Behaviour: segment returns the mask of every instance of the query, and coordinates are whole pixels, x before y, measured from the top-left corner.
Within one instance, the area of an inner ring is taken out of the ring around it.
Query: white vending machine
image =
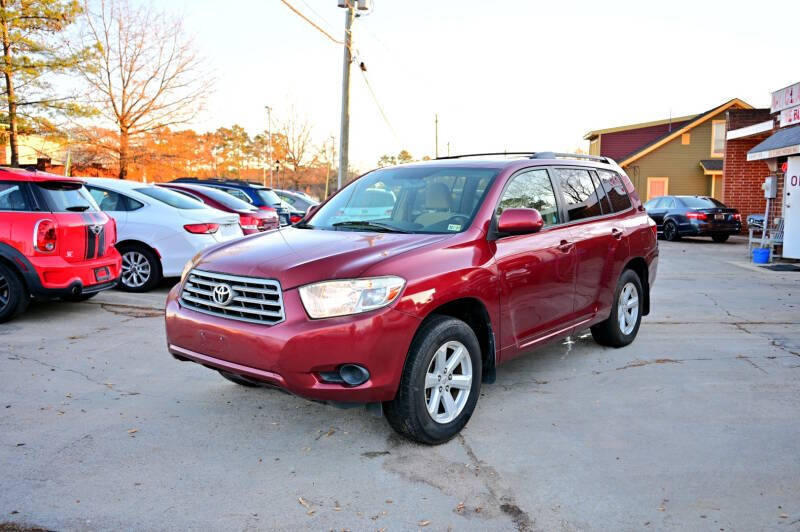
[[[788,158],[787,170],[785,174],[784,193],[784,239],[782,256],[786,258],[800,259],[800,156],[793,156]]]

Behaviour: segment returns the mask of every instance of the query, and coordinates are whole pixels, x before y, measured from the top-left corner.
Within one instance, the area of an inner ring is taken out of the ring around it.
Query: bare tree
[[[316,159],[311,139],[312,124],[304,117],[299,116],[293,104],[285,119],[280,122],[278,128],[279,148],[285,153],[286,161],[292,168],[294,185],[298,186],[301,171],[304,166],[312,164]]]
[[[97,51],[95,59],[90,66],[80,70],[88,86],[92,99],[102,115],[119,128],[119,142],[115,152],[119,159],[119,179],[126,179],[131,154],[130,144],[144,133],[160,128],[189,122],[201,111],[213,82],[205,71],[203,59],[198,55],[192,40],[185,35],[180,19],[156,10],[149,4],[131,5],[128,0],[99,0],[94,5],[85,0],[86,19],[83,34],[83,45],[93,45]]]

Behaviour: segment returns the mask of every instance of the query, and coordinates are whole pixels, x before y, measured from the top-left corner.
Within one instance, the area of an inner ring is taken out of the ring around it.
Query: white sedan
[[[117,248],[122,256],[122,273],[119,287],[130,292],[143,292],[154,288],[162,278],[179,276],[184,265],[198,252],[214,244],[243,237],[238,215],[211,208],[203,203],[171,190],[140,182],[106,178],[82,178],[100,208],[115,220],[117,227]]]

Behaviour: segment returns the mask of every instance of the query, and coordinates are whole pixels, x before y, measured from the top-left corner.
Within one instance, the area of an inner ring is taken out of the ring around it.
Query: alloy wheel
[[[0,273],[0,311],[6,308],[10,301],[10,286],[8,280]]]
[[[623,287],[620,293],[618,301],[618,318],[620,331],[625,335],[629,335],[634,329],[636,325],[639,311],[639,302],[638,291],[634,283],[628,282]]]
[[[671,241],[675,238],[676,230],[673,224],[671,223],[666,223],[664,229],[664,236],[666,240]]]
[[[473,371],[469,350],[459,341],[449,341],[438,348],[430,362],[425,377],[425,397],[427,412],[434,421],[441,424],[449,423],[456,419],[463,410],[467,402],[472,385]]]
[[[145,255],[137,251],[126,251],[122,257],[122,282],[127,286],[134,288],[138,288],[144,285],[149,280],[152,273],[150,263]]]

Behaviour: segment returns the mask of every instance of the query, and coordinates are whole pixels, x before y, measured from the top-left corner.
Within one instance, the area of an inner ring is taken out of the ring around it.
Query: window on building
[[[724,156],[725,144],[725,134],[726,122],[723,120],[716,120],[712,122],[712,125],[711,156],[721,157]]]
[[[681,144],[684,145],[690,145],[691,139],[691,134],[689,133],[685,133],[681,135]]]
[[[567,208],[569,221],[574,221],[601,215],[602,211],[590,174],[587,170],[559,168],[554,171],[559,183]]]

